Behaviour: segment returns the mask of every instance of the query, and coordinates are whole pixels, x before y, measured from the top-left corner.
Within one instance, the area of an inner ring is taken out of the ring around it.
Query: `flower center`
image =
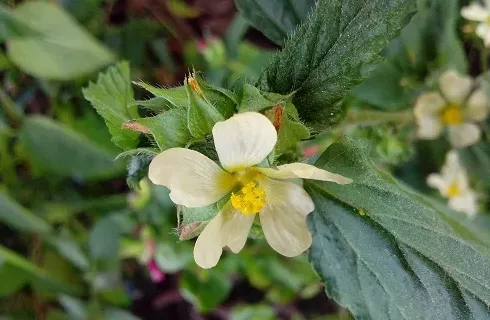
[[[490,15],[489,15],[486,20],[487,24],[490,25]]]
[[[266,197],[265,190],[261,187],[260,187],[256,181],[252,181],[243,186],[242,189],[237,193],[233,193],[231,196],[231,202],[234,208],[238,209],[241,212],[246,215],[256,214],[265,206],[266,202]]]
[[[459,195],[462,192],[457,184],[458,183],[452,183],[447,190],[447,194],[449,198],[452,198]]]
[[[442,112],[441,117],[444,124],[449,125],[456,125],[462,123],[462,117],[461,108],[457,105],[450,104],[446,106]]]

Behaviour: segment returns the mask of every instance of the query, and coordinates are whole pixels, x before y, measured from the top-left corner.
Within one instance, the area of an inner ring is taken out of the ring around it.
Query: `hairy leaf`
[[[283,45],[289,34],[293,32],[296,28],[307,16],[314,6],[316,0],[235,0],[236,4],[242,15],[256,28],[261,31],[270,39],[279,45]]]
[[[369,76],[382,59],[378,54],[408,21],[408,17],[415,7],[415,0],[374,0],[370,1],[358,0],[320,0],[312,16],[295,33],[286,43],[285,48],[275,56],[258,81],[259,88],[265,91],[286,94],[296,91],[293,101],[302,119],[321,128],[339,121],[344,109],[338,104],[345,94]]]
[[[123,149],[131,149],[137,147],[139,133],[131,130],[122,128],[123,123],[129,120],[139,118],[133,104],[133,92],[131,86],[129,64],[125,61],[115,66],[108,69],[104,74],[100,74],[97,83],[90,83],[88,87],[83,89],[83,93],[86,100],[90,101],[93,106],[99,114],[103,117],[112,136],[112,141],[117,145]]]
[[[326,283],[328,294],[342,305],[350,309],[357,319],[490,319],[487,306],[490,301],[490,254],[488,237],[483,229],[476,232],[459,223],[452,212],[443,208],[434,206],[424,198],[396,182],[393,178],[375,169],[361,148],[351,140],[347,139],[333,145],[318,159],[316,166],[353,178],[354,183],[342,186],[333,183],[307,181],[304,186],[315,202],[315,210],[309,217],[309,226],[313,236],[310,259],[315,269]],[[473,316],[487,308],[487,313],[484,317],[477,318]],[[467,296],[471,298],[472,304],[466,302]]]

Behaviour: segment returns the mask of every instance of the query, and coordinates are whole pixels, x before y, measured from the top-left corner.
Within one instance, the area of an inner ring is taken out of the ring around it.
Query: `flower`
[[[477,212],[477,199],[476,195],[470,188],[466,171],[460,164],[457,153],[453,150],[446,155],[446,160],[440,174],[430,174],[427,179],[427,184],[432,187],[438,189],[443,197],[449,199],[448,203],[451,208],[458,211],[466,213],[470,217],[474,217]]]
[[[485,46],[490,46],[490,0],[485,0],[485,7],[479,3],[475,2],[461,9],[461,15],[466,19],[472,21],[480,22],[476,29],[476,33],[484,42]]]
[[[222,249],[227,246],[233,253],[238,253],[244,246],[257,213],[267,241],[273,249],[285,256],[292,257],[300,254],[309,248],[312,240],[306,224],[306,216],[315,209],[310,197],[301,186],[288,180],[301,178],[335,182],[341,184],[351,183],[351,179],[319,169],[311,165],[300,163],[283,164],[275,168],[264,168],[256,166],[264,160],[273,149],[277,141],[277,133],[272,123],[264,115],[254,112],[246,112],[235,115],[228,120],[216,123],[212,130],[215,146],[222,168],[210,159],[198,152],[182,148],[174,148],[164,151],[153,159],[149,168],[149,178],[153,183],[166,186],[171,190],[170,197],[174,203],[188,207],[200,207],[212,204],[226,196],[230,198],[219,212],[206,226],[198,238],[194,248],[194,257],[197,264],[204,268],[210,268],[216,265],[222,253]]]
[[[483,121],[488,117],[489,109],[489,101],[484,91],[480,89],[472,90],[472,79],[462,76],[454,71],[447,71],[441,77],[439,83],[440,92],[432,92],[421,95],[418,99],[415,106],[414,111],[418,127],[418,137],[422,139],[434,139],[438,137],[442,134],[444,127],[447,128],[449,139],[452,145],[457,148],[461,148],[474,144],[480,139],[481,131],[479,127],[475,122]]]

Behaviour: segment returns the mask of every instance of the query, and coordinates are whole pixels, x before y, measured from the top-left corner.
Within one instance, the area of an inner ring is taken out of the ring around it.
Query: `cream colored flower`
[[[455,210],[466,213],[470,217],[474,217],[477,212],[477,199],[476,195],[470,188],[466,171],[460,164],[456,151],[450,151],[446,156],[446,161],[442,169],[440,174],[432,174],[428,176],[427,181],[428,185],[434,188],[437,188],[443,197],[448,199],[449,206]]]
[[[471,21],[480,22],[476,28],[476,32],[477,36],[483,39],[485,46],[490,46],[490,0],[485,0],[485,5],[475,2],[461,9],[461,15],[466,19]]]
[[[414,111],[418,126],[418,137],[422,139],[434,139],[440,136],[443,132],[444,128],[447,128],[449,140],[454,147],[461,148],[474,144],[480,139],[481,133],[480,127],[476,123],[484,120],[488,117],[489,109],[489,101],[484,91],[480,89],[472,90],[472,79],[462,76],[454,71],[447,71],[441,77],[439,82],[440,92],[432,92],[421,95],[418,99],[415,106]]]
[[[225,246],[236,253],[243,249],[257,212],[267,241],[273,249],[285,256],[291,257],[301,254],[311,246],[311,236],[306,224],[306,216],[315,209],[310,197],[301,186],[286,180],[301,178],[335,182],[341,184],[351,183],[351,179],[319,169],[311,165],[300,163],[285,164],[273,169],[257,167],[273,149],[277,140],[277,133],[272,123],[262,114],[253,112],[239,113],[226,121],[216,123],[212,131],[215,147],[222,167],[198,152],[182,148],[173,148],[165,151],[154,158],[149,167],[149,178],[153,183],[166,186],[171,190],[170,197],[174,203],[189,207],[199,207],[212,204],[234,191],[219,213],[208,223],[198,238],[194,250],[194,256],[197,264],[204,268],[210,268],[216,265]]]

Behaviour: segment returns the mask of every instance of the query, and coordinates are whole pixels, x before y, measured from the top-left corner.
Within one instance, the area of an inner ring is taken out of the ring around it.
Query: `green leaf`
[[[51,226],[47,222],[30,212],[5,194],[0,192],[0,220],[3,222],[19,231],[31,233],[49,234],[51,230]]]
[[[400,184],[387,174],[375,169],[363,150],[349,138],[330,146],[317,162],[317,166],[352,178],[354,183],[343,186],[327,182],[305,181],[305,188],[315,202],[315,211],[307,218],[313,239],[310,255],[310,260],[317,272],[325,282],[328,294],[343,306],[349,308],[357,319],[488,319],[488,314],[483,318],[475,318],[473,315],[490,303],[490,262],[488,237],[482,237],[477,234],[486,234],[482,229],[475,235],[457,221],[452,212],[439,210],[424,198]],[[472,304],[465,302],[468,297],[472,297]]]
[[[274,57],[259,79],[258,83],[261,90],[283,94],[287,94],[297,91],[294,95],[293,102],[303,120],[316,125],[321,129],[340,120],[344,109],[338,104],[348,91],[367,78],[382,60],[378,54],[406,23],[415,6],[415,0],[374,0],[370,1],[358,0],[319,0],[315,10],[306,23],[300,26],[291,38],[287,41],[284,49]]]
[[[64,228],[58,237],[49,239],[50,243],[57,249],[60,254],[72,263],[81,270],[87,271],[89,267],[88,259],[85,254],[80,247],[74,240],[70,233]]]
[[[25,23],[19,19],[14,15],[2,4],[0,4],[0,41],[12,39],[12,38],[31,37],[39,36],[40,34],[30,27]]]
[[[242,96],[238,109],[239,112],[253,111],[258,112],[264,109],[279,105],[287,102],[291,97],[272,93],[264,92],[249,84],[244,84],[242,91]]]
[[[158,88],[150,85],[144,82],[139,81],[133,83],[143,88],[154,95],[157,99],[158,98],[164,99],[167,103],[163,105],[166,107],[162,110],[166,110],[176,108],[186,109],[188,104],[188,96],[186,90],[184,86],[169,88]],[[163,111],[153,108],[150,109],[157,111]]]
[[[59,302],[64,309],[69,315],[71,320],[72,319],[77,320],[81,320],[86,319],[87,313],[87,305],[82,301],[66,295],[61,295],[58,299]]]
[[[182,147],[186,145],[190,139],[190,134],[187,125],[187,115],[184,109],[172,109],[161,113],[153,117],[142,118],[135,121],[140,124],[148,128],[151,132],[159,148],[163,151],[170,148],[177,147]]]
[[[92,103],[97,112],[103,117],[112,136],[112,141],[121,148],[126,150],[137,147],[139,133],[126,129],[122,128],[123,123],[133,119],[140,118],[133,104],[133,92],[131,86],[129,64],[126,62],[122,62],[117,65],[110,68],[103,74],[100,74],[96,83],[90,83],[88,87],[83,89],[84,98]]]
[[[277,319],[274,308],[268,305],[258,305],[252,304],[250,305],[240,305],[233,308],[230,317],[231,320],[247,320],[251,319],[258,320],[270,320]]]
[[[278,156],[290,150],[296,148],[299,142],[306,139],[310,138],[310,133],[308,128],[300,122],[297,116],[297,111],[291,103],[287,103],[286,107],[279,107],[283,110],[280,118],[277,143],[275,147],[275,156]],[[276,110],[273,107],[272,111]]]
[[[111,308],[104,311],[105,316],[104,319],[107,320],[139,320],[141,319],[133,315],[129,312],[121,309]]]
[[[93,72],[114,61],[114,55],[98,42],[72,19],[69,15],[58,6],[52,3],[41,1],[25,2],[16,7],[13,13],[16,18],[32,29],[36,30],[41,35],[27,35],[23,37],[11,39],[8,43],[8,54],[10,59],[21,68],[37,77],[61,80],[70,80]]]
[[[215,268],[215,269],[204,270],[200,275],[189,271],[184,272],[180,280],[180,285],[179,285],[182,295],[202,312],[209,312],[216,308],[219,304],[225,300],[231,290],[231,281],[223,271],[220,271]]]
[[[89,250],[91,258],[97,261],[101,261],[107,263],[109,267],[113,266],[117,262],[119,246],[119,241],[120,229],[118,225],[111,216],[109,216],[98,221],[91,229],[88,236]]]
[[[7,297],[20,289],[30,281],[32,277],[24,271],[12,265],[8,264],[3,264],[5,265],[0,266],[0,283],[2,284],[0,287],[0,297],[2,298]]]
[[[3,266],[8,265],[23,272],[27,276],[36,284],[45,289],[53,292],[73,294],[78,294],[79,292],[74,288],[67,284],[63,283],[58,280],[51,274],[35,265],[23,257],[5,247],[0,245],[0,259],[4,261]]]
[[[457,150],[465,167],[473,179],[482,183],[485,187],[490,187],[490,179],[482,179],[482,177],[490,177],[490,142],[482,141],[477,144],[463,149]]]
[[[178,239],[173,239],[169,241],[163,241],[159,242],[157,246],[157,250],[155,256],[155,260],[161,270],[170,273],[175,273],[181,270],[186,266],[193,260],[193,255],[192,246],[187,242],[182,242],[178,243],[174,242]]]
[[[114,162],[114,156],[112,152],[108,152],[70,129],[48,118],[40,116],[32,116],[26,119],[20,133],[20,137],[22,145],[35,168],[65,177],[74,176],[88,179],[105,178],[117,176],[122,172],[122,162]]]
[[[313,8],[316,0],[303,0],[299,1],[295,0],[235,0],[237,6],[241,13],[254,27],[263,32],[266,36],[277,44],[282,45],[290,33],[292,33],[301,22],[306,19],[307,15]]]
[[[225,118],[218,108],[207,101],[202,94],[200,94],[190,87],[187,80],[183,83],[188,96],[187,123],[189,131],[194,138],[200,139],[211,133],[212,128],[217,122],[226,120]]]
[[[409,23],[402,31],[399,37],[392,41],[386,51],[387,61],[380,65],[370,78],[357,87],[353,93],[362,100],[382,109],[391,110],[406,108],[413,104],[417,94],[417,89],[423,85],[423,80],[432,69],[455,69],[466,74],[467,64],[462,44],[457,34],[457,23],[460,18],[460,9],[458,0],[432,0],[419,3],[419,10]]]

